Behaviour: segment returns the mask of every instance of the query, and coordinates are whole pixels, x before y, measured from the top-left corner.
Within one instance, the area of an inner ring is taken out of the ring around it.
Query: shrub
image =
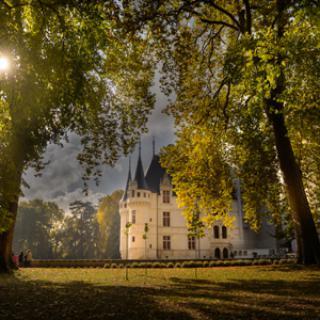
[[[183,262],[182,266],[185,268],[191,268],[196,266],[194,262],[195,261],[187,261]]]
[[[117,268],[118,267],[116,263],[111,263],[110,268]]]
[[[175,264],[174,266],[174,263],[170,262],[168,263],[167,263],[166,267],[169,268],[174,268]]]
[[[280,259],[279,262],[279,264],[288,264],[289,262],[289,260],[287,259]]]
[[[220,266],[224,265],[224,261],[220,260],[216,260],[218,261],[214,261],[216,262],[216,266]]]
[[[130,268],[138,268],[139,267],[139,263],[135,262],[131,263],[129,263],[128,266]]]
[[[181,268],[181,266],[182,268],[181,263],[178,262],[174,264],[176,265],[173,267],[177,268]]]
[[[216,261],[210,261],[209,263],[209,267],[213,267],[216,266]]]
[[[153,262],[152,264],[152,268],[161,268],[161,263],[157,262]]]
[[[110,264],[109,263],[105,263],[103,267],[104,268],[110,268]]]
[[[273,262],[269,259],[260,259],[259,263],[260,261],[260,265],[268,265],[272,263]]]

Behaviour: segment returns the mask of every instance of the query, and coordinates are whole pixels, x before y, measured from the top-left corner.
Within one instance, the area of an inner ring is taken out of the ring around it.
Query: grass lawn
[[[320,319],[320,269],[291,266],[261,266],[259,267],[233,267],[198,269],[198,276],[195,280],[194,269],[148,269],[146,279],[144,269],[129,269],[129,281],[125,281],[125,269],[22,269],[13,276],[0,275],[0,319],[108,319],[187,319],[309,319]]]

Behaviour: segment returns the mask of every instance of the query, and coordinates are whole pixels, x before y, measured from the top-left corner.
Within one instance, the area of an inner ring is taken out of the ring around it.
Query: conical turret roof
[[[147,182],[146,182],[144,173],[143,166],[141,158],[141,143],[139,143],[139,155],[137,165],[133,182],[136,183],[137,188],[140,189],[149,190]]]
[[[121,200],[124,201],[126,201],[128,197],[128,191],[129,185],[132,180],[131,175],[131,162],[129,157],[129,168],[127,180],[125,190]]]
[[[159,155],[154,154],[151,162],[146,174],[145,178],[148,185],[150,191],[156,193],[160,193],[160,184],[162,179],[165,174],[165,170],[161,167],[160,163],[160,159]]]

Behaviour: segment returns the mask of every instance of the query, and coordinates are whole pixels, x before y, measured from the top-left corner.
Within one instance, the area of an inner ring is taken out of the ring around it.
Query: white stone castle
[[[146,174],[144,172],[141,157],[141,150],[139,146],[139,156],[134,178],[131,177],[130,164],[127,182],[124,194],[120,202],[120,251],[122,259],[194,259],[199,258],[206,259],[215,258],[219,259],[228,258],[251,258],[257,256],[268,256],[276,253],[277,242],[274,236],[274,230],[271,225],[264,223],[259,233],[254,233],[243,220],[243,212],[242,208],[239,181],[235,181],[235,194],[230,214],[235,216],[233,228],[228,228],[221,223],[217,223],[210,228],[206,229],[204,238],[190,237],[182,211],[177,205],[175,193],[173,191],[170,178],[160,164],[158,155],[154,154]]]

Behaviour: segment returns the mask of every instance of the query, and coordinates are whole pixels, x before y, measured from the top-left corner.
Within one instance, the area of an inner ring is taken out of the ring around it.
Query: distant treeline
[[[120,230],[119,201],[122,195],[123,191],[119,190],[101,199],[97,208],[91,203],[80,200],[70,203],[70,213],[66,214],[56,203],[36,199],[19,203],[18,215],[15,230],[13,248],[15,255],[30,248],[34,258],[43,259],[100,259],[104,258],[115,259],[120,258],[119,249],[119,234]]]

